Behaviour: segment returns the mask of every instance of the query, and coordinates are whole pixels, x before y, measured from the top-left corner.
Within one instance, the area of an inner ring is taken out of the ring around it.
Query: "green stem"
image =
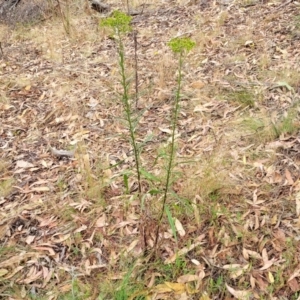
[[[138,183],[138,196],[140,201],[141,199],[141,191],[142,193],[141,186],[140,166],[139,161],[139,152],[138,147],[136,141],[133,122],[131,117],[132,113],[130,104],[129,102],[128,85],[126,81],[125,62],[124,52],[124,48],[121,37],[121,36],[118,30],[117,35],[118,33],[119,47],[118,51],[120,62],[119,60],[119,64],[121,69],[121,83],[123,87],[123,95],[122,100],[124,108],[126,114],[126,118],[128,122],[129,127],[130,137],[132,145],[135,158],[135,163],[137,175]]]
[[[171,144],[169,163],[167,169],[167,175],[164,194],[163,199],[163,203],[161,212],[160,216],[158,220],[158,224],[156,232],[156,236],[154,246],[154,248],[156,248],[158,240],[159,233],[161,222],[162,221],[165,210],[167,197],[168,194],[171,177],[172,167],[173,169],[173,163],[175,155],[175,136],[177,125],[177,121],[179,113],[180,106],[179,101],[180,103],[180,94],[181,88],[182,74],[183,54],[184,53],[180,52],[179,61],[178,73],[177,88],[173,113],[172,120]]]

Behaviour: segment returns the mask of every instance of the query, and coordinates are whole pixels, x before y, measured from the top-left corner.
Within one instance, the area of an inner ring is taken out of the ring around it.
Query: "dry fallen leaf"
[[[300,268],[298,269],[296,269],[290,277],[289,276],[288,282],[295,278],[300,276]]]
[[[159,130],[165,133],[172,134],[172,130],[167,128],[163,128],[159,127]]]
[[[296,279],[296,278],[291,279],[293,280],[288,281],[288,285],[290,288],[294,293],[299,292],[300,288],[300,286],[297,280]]]
[[[200,278],[196,275],[187,274],[185,275],[180,276],[177,280],[178,283],[185,283],[193,281],[196,281]]]
[[[268,272],[268,278],[270,283],[273,284],[275,280],[273,274],[270,272]]]
[[[202,89],[205,85],[206,84],[201,81],[196,81],[190,84],[190,86],[191,88],[196,89]]]
[[[255,258],[256,259],[262,259],[262,257],[258,252],[246,249],[243,249],[244,256],[245,258],[250,256],[251,257]]]
[[[0,277],[2,277],[8,273],[9,271],[6,269],[0,269]]]
[[[89,289],[96,299],[102,291],[95,289],[95,275],[109,289],[128,278],[131,284],[139,273],[143,271],[141,286],[150,286],[132,293],[130,299],[210,300],[218,297],[223,300],[248,298],[242,287],[247,285],[253,299],[290,297],[298,292],[300,273],[297,267],[300,220],[299,139],[298,100],[300,88],[299,78],[299,40],[297,35],[298,1],[201,1],[187,0],[188,4],[169,1],[159,2],[150,18],[143,14],[136,16],[132,25],[139,29],[136,45],[125,37],[124,44],[131,79],[127,78],[134,130],[142,167],[159,181],[142,175],[141,196],[137,191],[137,174],[134,167],[136,160],[129,140],[130,134],[124,116],[116,40],[108,37],[108,32],[101,30],[101,44],[95,42],[95,32],[86,28],[96,25],[86,21],[88,7],[67,6],[62,2],[62,16],[68,15],[76,26],[75,38],[69,39],[56,18],[48,18],[38,25],[39,30],[26,26],[25,38],[20,38],[23,24],[1,31],[0,58],[0,238],[5,244],[0,256],[0,278],[9,284],[2,284],[0,294],[25,300],[30,295],[38,299],[45,295],[51,300],[75,296],[74,278],[81,292]],[[177,127],[173,180],[175,184],[168,194],[178,240],[167,232],[167,219],[163,216],[156,253],[158,258],[173,264],[163,267],[152,255],[149,262],[143,254],[153,246],[163,187],[172,123]],[[184,57],[182,90],[178,94],[180,107],[178,122],[173,122],[173,108],[178,80],[177,57],[171,54],[166,43],[174,32],[196,38],[196,48]],[[210,279],[217,280],[219,272],[227,274],[228,291],[204,293],[209,290]],[[173,268],[169,274],[175,283],[164,283],[158,294],[154,286],[163,280]],[[136,261],[132,276],[123,270],[131,261]],[[134,79],[135,59],[138,64],[138,78]],[[189,269],[178,267],[177,262],[188,263]],[[63,150],[66,145],[76,147],[76,151]],[[201,26],[201,36],[194,30]],[[152,220],[143,223],[145,215]],[[285,251],[294,259],[286,259]]]
[[[34,241],[36,237],[34,235],[30,235],[26,238],[25,242],[29,245]]]
[[[293,185],[294,183],[294,181],[290,172],[287,168],[285,171],[285,175],[288,183],[288,185]]]
[[[170,289],[176,293],[181,293],[185,291],[185,285],[181,283],[175,283],[169,282],[165,282],[165,285],[170,288],[172,288]]]
[[[196,247],[204,243],[202,242],[196,242],[196,243],[189,245],[191,246],[185,247],[183,248],[169,258],[168,257],[165,261],[165,264],[168,264],[174,262],[178,257],[183,255],[194,249]]]
[[[39,192],[49,192],[50,190],[50,188],[45,186],[41,186],[43,187],[35,187],[31,188],[32,191]]]
[[[16,167],[21,168],[25,168],[23,169],[30,168],[34,167],[34,166],[33,164],[23,160],[20,160],[16,162]]]
[[[175,219],[175,226],[177,230],[177,232],[178,232],[180,236],[185,236],[185,234],[186,234],[184,229],[180,221],[176,218]]]
[[[208,296],[206,292],[204,292],[201,296],[199,300],[210,300],[212,299]]]
[[[246,300],[250,299],[251,295],[251,292],[247,291],[242,291],[233,289],[233,288],[226,284],[225,284],[228,291],[237,299],[242,300]]]
[[[298,217],[300,214],[300,191],[298,192],[297,192],[295,196],[296,206],[296,213]]]
[[[99,227],[99,228],[103,227],[107,225],[106,220],[106,216],[104,213],[102,216],[98,218],[95,224],[95,227]]]
[[[23,252],[16,256],[14,256],[2,262],[0,262],[0,268],[5,267],[14,267],[15,264],[19,265],[21,261],[23,261],[27,259],[28,258],[32,257],[36,257],[38,254],[34,252],[26,252],[28,253]]]
[[[259,270],[265,270],[269,268],[273,265],[276,260],[277,259],[273,258],[271,260],[264,262],[263,268],[262,266]]]
[[[82,212],[87,209],[87,208],[91,206],[92,203],[84,199],[81,199],[80,202],[78,202],[70,203],[69,205],[73,207],[81,212]]]
[[[227,264],[229,265],[224,265],[222,268],[229,271],[230,275],[230,278],[235,279],[245,273],[249,267],[249,264],[244,265],[244,266],[240,264]]]

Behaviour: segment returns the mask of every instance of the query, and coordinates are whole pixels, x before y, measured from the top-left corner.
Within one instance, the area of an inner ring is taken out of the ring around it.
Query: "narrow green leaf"
[[[161,191],[157,189],[151,189],[151,191],[150,189],[148,193],[151,195],[157,195],[161,193]]]
[[[126,194],[129,194],[129,189],[128,176],[129,175],[125,174],[124,173],[123,178],[125,189]]]
[[[165,208],[167,216],[172,232],[173,235],[176,241],[177,242],[178,242],[177,237],[176,231],[175,224],[170,211],[168,205],[166,205],[166,208]]]
[[[141,175],[143,175],[146,179],[158,182],[162,181],[159,178],[145,170],[146,169],[141,168],[140,171]]]

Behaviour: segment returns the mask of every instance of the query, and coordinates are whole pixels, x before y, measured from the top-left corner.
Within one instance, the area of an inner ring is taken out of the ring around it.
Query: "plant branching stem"
[[[181,88],[182,74],[181,69],[182,71],[183,57],[183,53],[181,52],[179,57],[178,76],[177,85],[177,89],[175,98],[175,102],[172,119],[171,145],[169,161],[167,169],[167,176],[166,180],[164,193],[163,198],[163,202],[160,216],[159,216],[157,228],[155,237],[154,248],[158,247],[157,246],[160,228],[161,224],[165,211],[167,198],[171,179],[171,175],[173,166],[173,162],[175,157],[175,136],[180,106],[180,94]]]
[[[123,87],[123,95],[122,100],[129,128],[130,136],[131,141],[135,158],[135,163],[137,175],[138,185],[138,195],[140,201],[141,199],[141,177],[140,173],[139,154],[139,150],[136,142],[135,131],[131,115],[132,115],[131,106],[129,101],[128,84],[126,79],[125,66],[124,47],[122,41],[121,36],[119,32],[117,32],[118,34],[119,46],[118,51],[119,59],[119,63],[121,71],[121,83]]]

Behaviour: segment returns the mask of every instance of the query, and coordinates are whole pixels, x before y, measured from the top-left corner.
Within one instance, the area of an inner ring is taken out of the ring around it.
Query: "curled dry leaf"
[[[263,267],[262,267],[258,270],[265,270],[269,268],[273,265],[276,260],[275,258],[274,258],[270,260],[265,262],[264,263]]]
[[[74,232],[74,233],[78,233],[86,230],[87,228],[87,226],[85,225],[80,226],[82,227],[77,228]]]
[[[180,236],[185,236],[186,233],[180,221],[176,218],[175,219],[175,226],[177,230],[177,232],[178,232]]]
[[[71,234],[69,233],[62,235],[53,235],[51,239],[54,243],[60,243],[64,241],[65,241],[70,238]]]
[[[172,130],[167,128],[163,128],[159,127],[158,129],[164,133],[172,134]]]
[[[246,300],[250,299],[251,293],[248,291],[244,291],[236,290],[229,286],[230,285],[225,284],[227,289],[230,293],[231,294],[237,299],[242,300]]]

